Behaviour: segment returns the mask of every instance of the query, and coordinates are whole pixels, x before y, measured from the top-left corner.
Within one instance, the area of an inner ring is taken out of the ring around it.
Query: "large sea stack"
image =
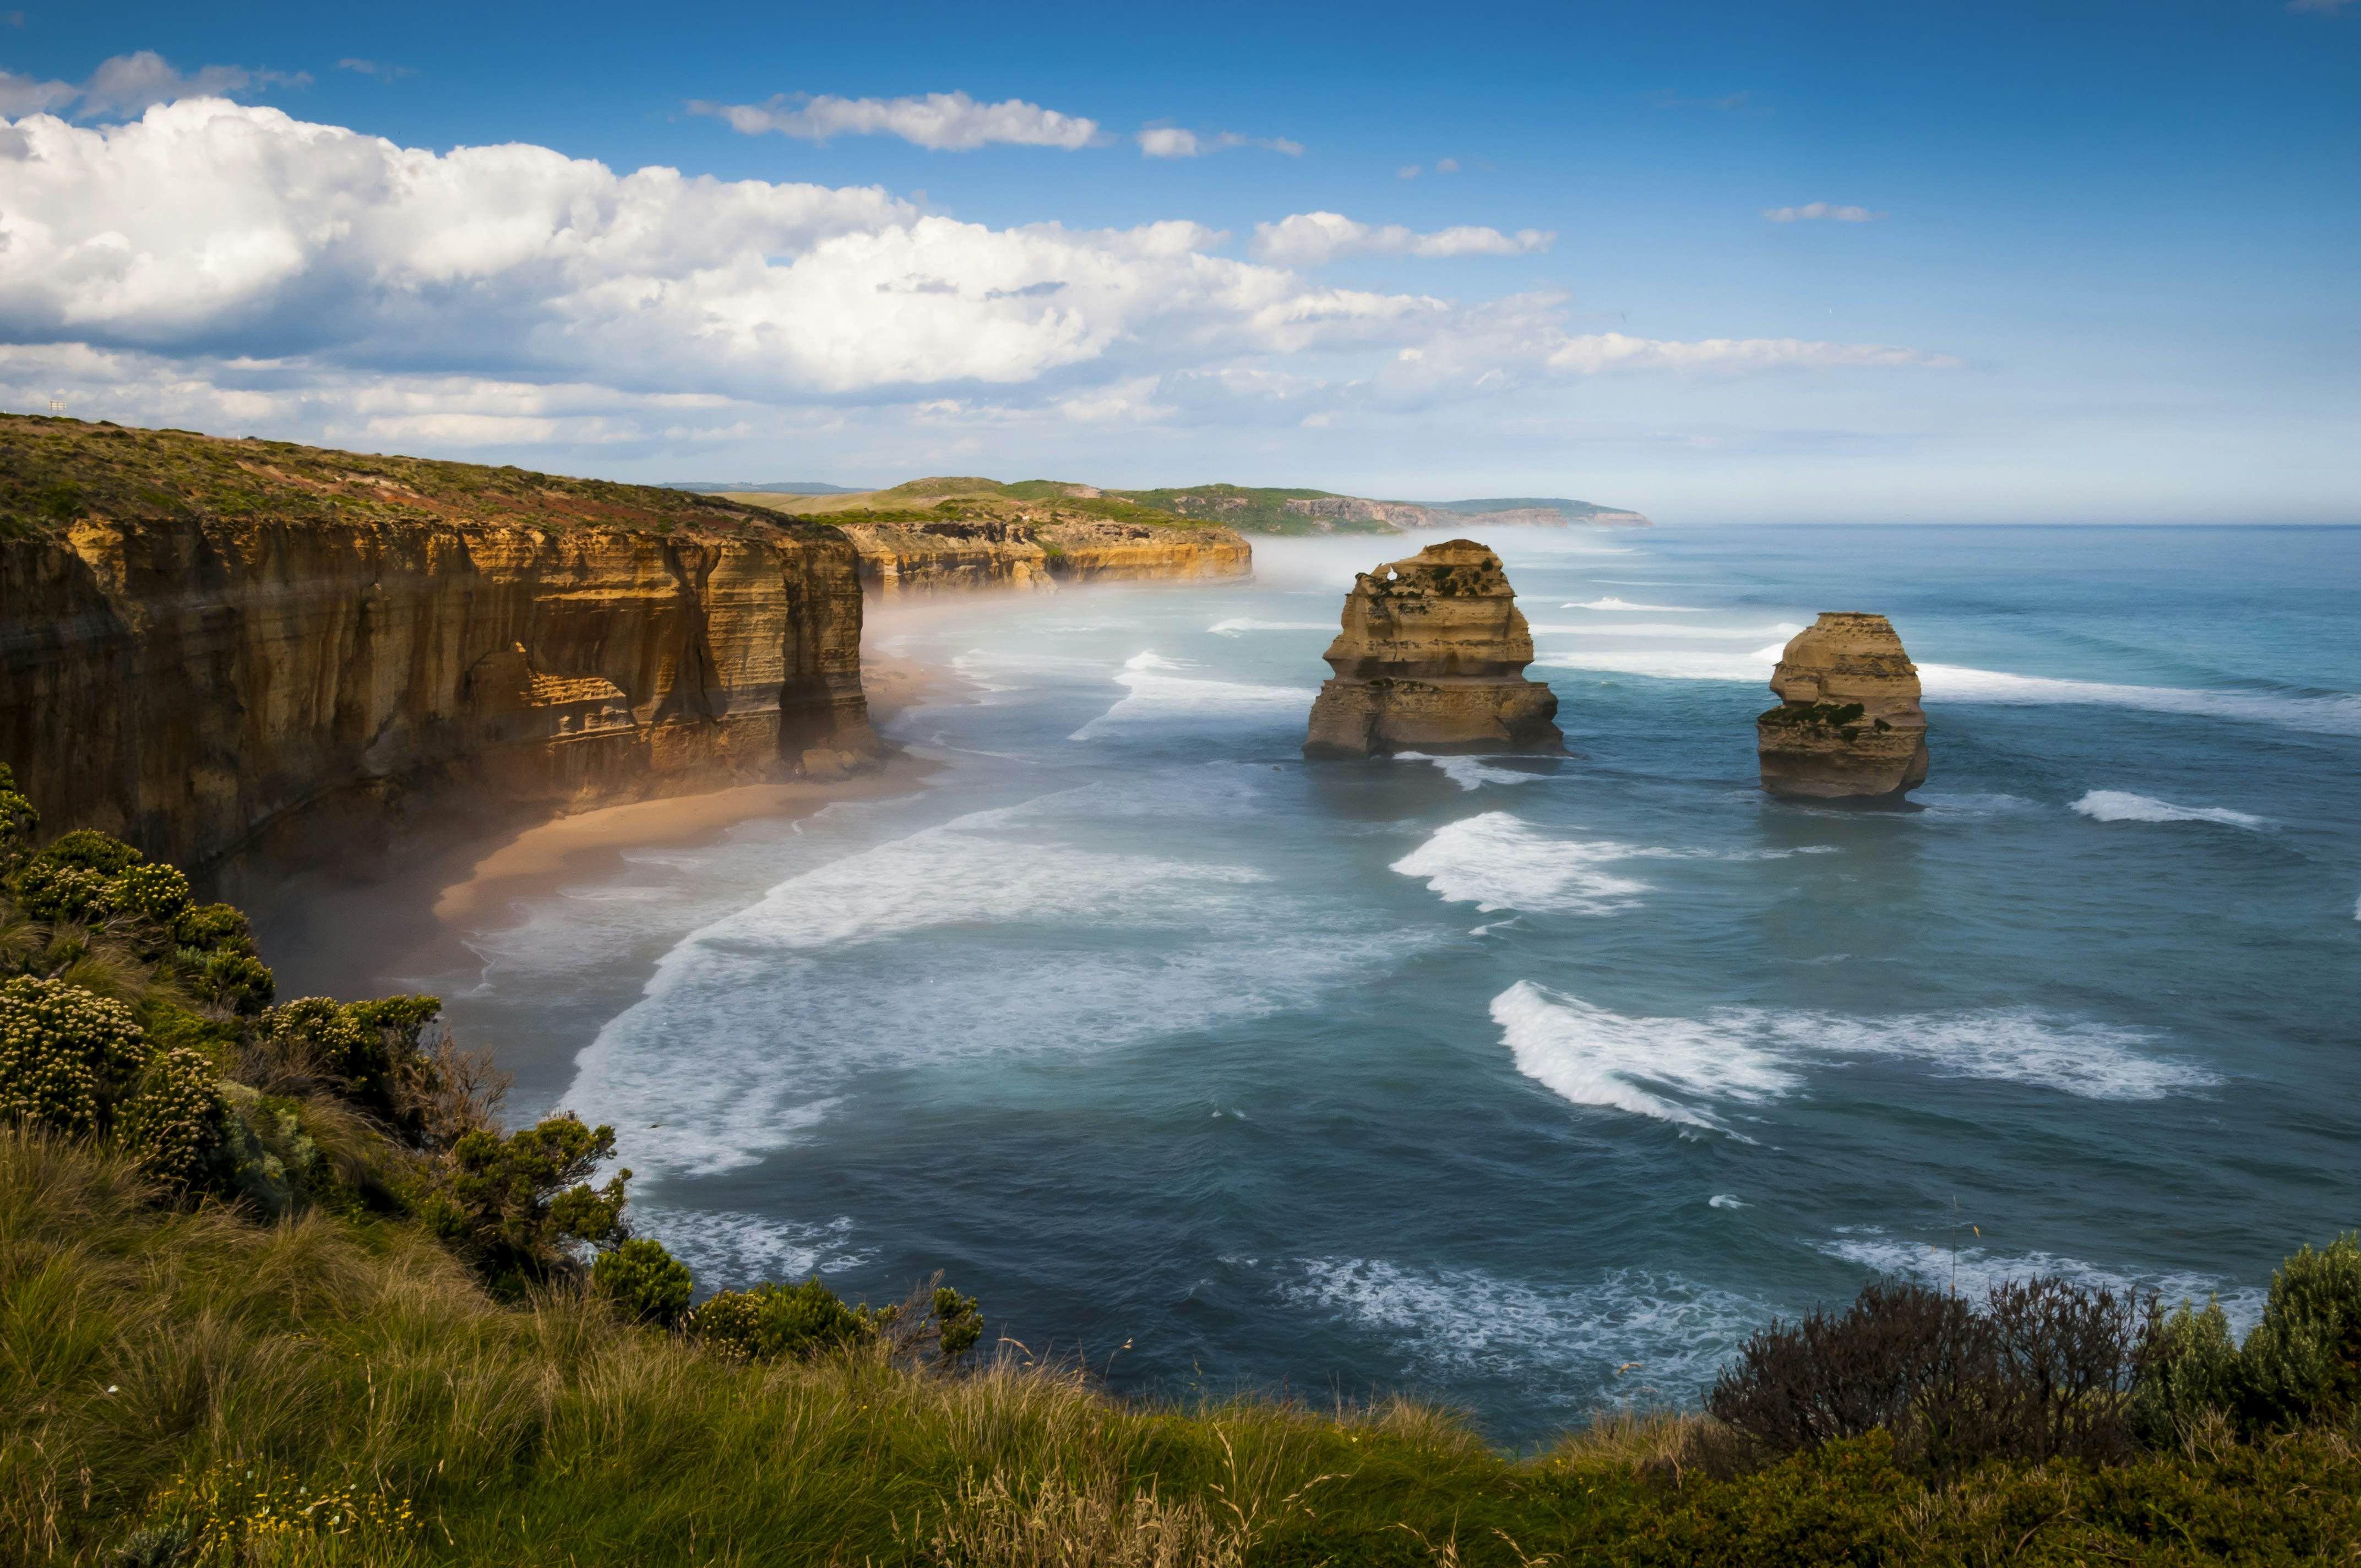
[[[1447,752],[1560,750],[1564,738],[1554,722],[1558,702],[1547,685],[1526,679],[1522,672],[1534,656],[1531,634],[1497,554],[1477,542],[1454,539],[1359,576],[1345,604],[1341,632],[1324,656],[1335,674],[1323,685],[1312,708],[1304,753],[1312,758],[1352,758],[1400,751]]]
[[[1783,701],[1757,719],[1762,787],[1778,795],[1811,798],[1895,796],[1925,782],[1929,763],[1918,674],[1884,615],[1824,611],[1815,624],[1788,641],[1769,685]]]

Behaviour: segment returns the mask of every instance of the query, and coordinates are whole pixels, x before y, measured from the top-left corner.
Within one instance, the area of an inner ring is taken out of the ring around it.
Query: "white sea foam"
[[[1766,682],[1784,652],[1784,644],[1774,644],[1745,653],[1715,650],[1632,649],[1581,650],[1543,654],[1533,662],[1536,666],[1610,672],[1658,678]]]
[[[1395,761],[1430,762],[1465,791],[1472,791],[1486,784],[1510,785],[1529,784],[1547,775],[1535,773],[1490,766],[1475,756],[1440,756],[1412,751],[1393,753]]]
[[[1505,909],[1602,915],[1631,907],[1635,895],[1647,890],[1647,883],[1600,869],[1606,864],[1648,855],[1653,851],[1609,840],[1581,841],[1548,838],[1507,812],[1489,812],[1444,826],[1389,869],[1400,874],[1425,879],[1430,889],[1449,902],[1475,904],[1480,912]]]
[[[2150,823],[2204,822],[2253,829],[2264,829],[2272,826],[2267,818],[2225,808],[2182,806],[2145,795],[2121,791],[2094,789],[2072,803],[2072,811],[2102,822],[2136,822]]]
[[[962,1094],[988,1093],[1000,1078],[968,1065],[1100,1051],[1314,1003],[1326,989],[1442,936],[1385,929],[1373,915],[1274,889],[1260,870],[1224,862],[1213,850],[1185,861],[1128,851],[1125,815],[1140,809],[1204,812],[1254,777],[1240,768],[1189,768],[970,815],[813,868],[781,883],[753,905],[704,927],[664,956],[639,1003],[609,1022],[580,1056],[566,1103],[622,1126],[620,1157],[638,1169],[696,1174],[741,1168],[807,1135],[874,1074],[959,1075]],[[894,969],[881,978],[875,944],[890,940]]]
[[[1831,1058],[1870,1056],[1921,1061],[1945,1076],[2018,1082],[2095,1100],[2138,1101],[2217,1084],[2219,1076],[2190,1062],[2157,1055],[2147,1031],[2091,1022],[2060,1020],[2026,1008],[1867,1018],[1816,1013],[1725,1008],[1690,1018],[1620,1014],[1529,981],[1520,981],[1495,998],[1490,1009],[1520,1071],[1571,1102],[1648,1115],[1688,1127],[1731,1131],[1716,1107],[1721,1102],[1761,1103],[1798,1087],[1806,1068]]]
[[[1281,1294],[1299,1305],[1334,1313],[1407,1353],[1413,1364],[1442,1376],[1509,1376],[1529,1386],[1538,1372],[1557,1387],[1552,1398],[1568,1405],[1594,1403],[1602,1390],[1631,1398],[1691,1402],[1748,1333],[1773,1313],[1768,1304],[1678,1276],[1632,1268],[1611,1270],[1581,1284],[1545,1285],[1502,1278],[1481,1270],[1419,1267],[1379,1259],[1323,1257],[1301,1260],[1297,1277],[1280,1282]]]
[[[634,1228],[659,1240],[688,1266],[697,1281],[726,1288],[741,1288],[764,1281],[791,1281],[861,1266],[875,1256],[873,1251],[851,1246],[852,1221],[845,1216],[822,1224],[806,1224],[741,1212],[696,1211],[648,1203],[635,1197],[631,1207]]]
[[[1625,612],[1688,613],[1706,613],[1699,608],[1631,602],[1610,596],[1589,601],[1564,603],[1561,608]]]
[[[1335,630],[1336,622],[1269,620],[1246,618],[1232,618],[1216,622],[1208,629],[1212,633],[1233,637],[1253,631],[1332,631]]]
[[[1761,1102],[1778,1097],[1800,1084],[1800,1074],[1775,1049],[1718,1020],[1627,1017],[1522,980],[1493,999],[1489,1010],[1521,1072],[1572,1102],[1647,1115],[1691,1128],[1729,1132],[1721,1118],[1699,1102]]]
[[[1115,679],[1130,694],[1071,735],[1073,740],[1086,740],[1129,729],[1194,724],[1224,728],[1285,716],[1300,718],[1317,693],[1312,688],[1260,685],[1208,679],[1181,674],[1198,666],[1160,656],[1149,650],[1131,657]]]
[[[2202,1307],[2211,1298],[2217,1299],[2242,1335],[2258,1319],[2268,1292],[2259,1288],[2237,1285],[2216,1277],[2185,1272],[2101,1267],[2083,1261],[2040,1251],[2014,1255],[1994,1254],[1979,1245],[1961,1246],[1955,1254],[1949,1243],[1913,1242],[1892,1238],[1874,1229],[1843,1231],[1836,1239],[1816,1244],[1820,1251],[1882,1274],[1958,1289],[1971,1299],[1985,1297],[1994,1285],[2040,1277],[2060,1277],[2078,1285],[2145,1294],[2154,1290],[2169,1308],[2187,1299]]]
[[[1738,1198],[1735,1194],[1721,1193],[1712,1195],[1708,1200],[1708,1206],[1716,1209],[1726,1210],[1735,1210],[1752,1206]]]
[[[2361,736],[2361,696],[2342,693],[2311,696],[2270,692],[2162,687],[2031,676],[1939,664],[1918,665],[1925,695],[1940,700],[2015,704],[2103,705],[2274,725],[2319,733]]]

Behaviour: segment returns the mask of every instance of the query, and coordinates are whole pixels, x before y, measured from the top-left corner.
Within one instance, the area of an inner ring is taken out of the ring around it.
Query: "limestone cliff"
[[[982,588],[1049,589],[1064,581],[1133,579],[1182,580],[1245,576],[1251,571],[1251,548],[1236,532],[1225,528],[1155,526],[1093,519],[1030,520],[1025,517],[967,517],[914,522],[863,521],[854,512],[836,521],[859,550],[862,584],[884,598]]]
[[[829,770],[873,748],[860,683],[861,594],[854,547],[838,533],[697,497],[495,469],[11,417],[0,421],[0,750],[42,809],[49,830],[95,826],[197,870],[263,841],[381,835],[406,807],[474,812],[565,809],[773,775],[813,762]]]
[[[1360,576],[1345,599],[1341,633],[1324,655],[1334,673],[1315,700],[1304,749],[1307,757],[1356,757],[1398,751],[1474,751],[1558,750],[1564,738],[1553,721],[1558,704],[1549,687],[1522,674],[1534,655],[1531,634],[1497,554],[1478,543],[1455,539]]]
[[[1769,684],[1783,702],[1758,718],[1758,750],[1763,787],[1777,795],[1810,798],[1894,796],[1923,783],[1927,773],[1927,723],[1917,673],[1886,617],[1866,613],[1826,612],[1787,643]]]

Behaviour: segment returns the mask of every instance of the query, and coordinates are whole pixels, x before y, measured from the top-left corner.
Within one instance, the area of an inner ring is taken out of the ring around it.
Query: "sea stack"
[[[1924,782],[1929,766],[1919,675],[1887,618],[1878,614],[1824,611],[1815,624],[1788,641],[1769,684],[1783,702],[1757,718],[1762,787],[1782,796],[1817,798],[1897,796]]]
[[[1522,674],[1534,654],[1531,634],[1497,554],[1477,542],[1454,539],[1359,576],[1344,606],[1341,633],[1324,655],[1335,674],[1323,686],[1312,711],[1304,754],[1313,758],[1356,758],[1400,751],[1450,752],[1562,750],[1564,737],[1553,721],[1558,704],[1549,687]]]

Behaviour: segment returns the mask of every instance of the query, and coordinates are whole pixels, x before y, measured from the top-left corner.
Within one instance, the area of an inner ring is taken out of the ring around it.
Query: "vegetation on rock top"
[[[268,521],[281,523],[413,526],[436,524],[516,525],[558,530],[595,528],[658,532],[804,532],[770,511],[684,490],[547,475],[517,468],[338,451],[282,442],[218,437],[175,430],[148,430],[64,418],[0,414],[0,540],[55,534],[87,518],[124,523]]]

